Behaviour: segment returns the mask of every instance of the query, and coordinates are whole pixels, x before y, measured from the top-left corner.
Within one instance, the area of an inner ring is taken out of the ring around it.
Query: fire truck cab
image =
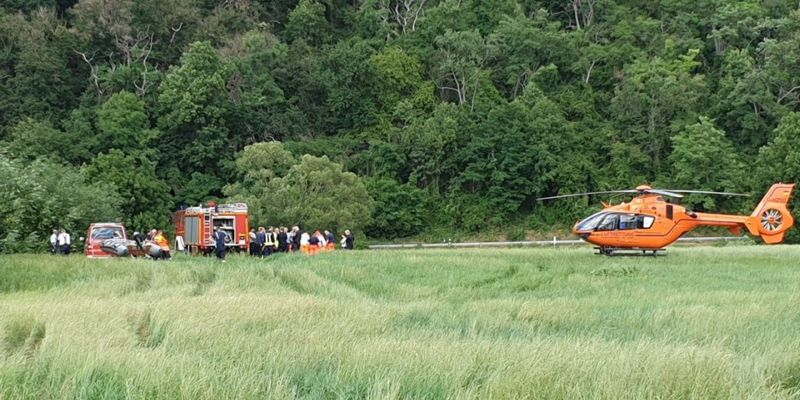
[[[177,241],[183,241],[187,251],[192,254],[207,253],[214,249],[213,233],[218,226],[228,234],[229,240],[226,244],[227,250],[246,251],[250,243],[249,232],[248,208],[245,203],[219,204],[209,202],[207,206],[189,207],[175,213],[174,220],[176,231]]]

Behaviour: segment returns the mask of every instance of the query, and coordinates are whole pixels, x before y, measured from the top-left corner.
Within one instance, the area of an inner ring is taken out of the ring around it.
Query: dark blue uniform
[[[214,233],[215,247],[217,257],[224,261],[226,256],[226,243],[227,233],[224,231],[220,230]]]
[[[264,253],[264,246],[266,242],[266,236],[265,232],[260,232],[257,233],[257,235],[258,255],[263,257]]]

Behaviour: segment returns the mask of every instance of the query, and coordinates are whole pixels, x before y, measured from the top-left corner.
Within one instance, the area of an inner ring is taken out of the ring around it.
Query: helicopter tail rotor
[[[779,184],[773,185],[747,220],[746,225],[750,233],[755,236],[761,236],[765,243],[769,244],[773,244],[782,242],[786,233],[794,224],[794,219],[787,207],[790,200],[795,184]]]

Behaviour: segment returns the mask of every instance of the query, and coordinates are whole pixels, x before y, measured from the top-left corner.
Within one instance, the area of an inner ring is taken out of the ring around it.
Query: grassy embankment
[[[800,246],[671,248],[666,258],[607,258],[592,255],[590,249],[535,249],[337,252],[314,257],[286,256],[263,260],[235,258],[222,265],[211,259],[181,257],[173,261],[156,263],[145,260],[88,260],[76,255],[67,259],[43,255],[0,256],[0,398],[402,398],[800,398]]]

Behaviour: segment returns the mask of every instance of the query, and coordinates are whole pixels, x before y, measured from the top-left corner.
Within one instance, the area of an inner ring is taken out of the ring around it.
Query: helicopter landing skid
[[[653,257],[666,255],[665,253],[666,249],[662,248],[656,249],[628,248],[606,247],[594,247],[594,249],[598,251],[595,255],[616,256],[653,256]]]

